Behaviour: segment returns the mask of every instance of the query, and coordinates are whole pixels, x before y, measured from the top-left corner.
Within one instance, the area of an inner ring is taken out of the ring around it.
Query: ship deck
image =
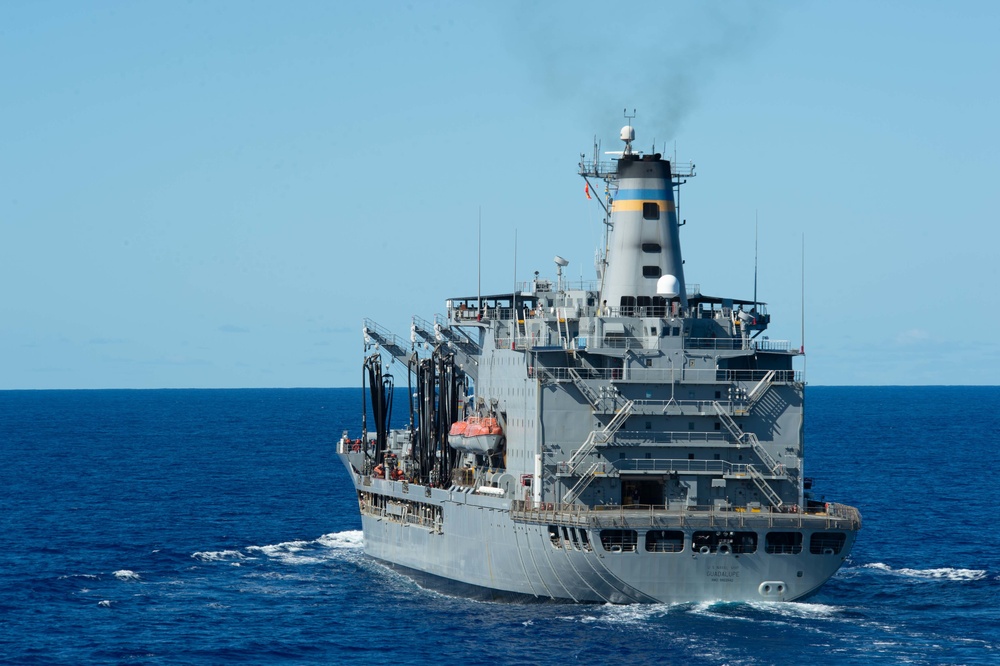
[[[511,504],[511,518],[517,522],[573,526],[588,528],[658,528],[662,527],[685,528],[704,528],[732,530],[745,528],[756,529],[786,528],[799,529],[836,529],[854,531],[861,529],[861,513],[854,507],[842,504],[831,504],[822,512],[781,513],[764,510],[752,511],[722,510],[711,506],[669,510],[666,506],[644,505],[607,505],[590,507],[578,504],[535,503],[517,500]]]

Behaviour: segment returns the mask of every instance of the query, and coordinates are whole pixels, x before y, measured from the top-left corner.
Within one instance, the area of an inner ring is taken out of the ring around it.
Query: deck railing
[[[514,500],[510,506],[514,521],[596,528],[615,527],[624,528],[685,527],[700,527],[726,529],[749,528],[801,528],[857,530],[861,528],[861,515],[855,507],[841,504],[828,504],[822,512],[794,512],[791,507],[784,511],[777,511],[766,508],[755,510],[709,506],[697,506],[674,510],[662,505],[599,505],[591,507],[586,505],[550,503]]]

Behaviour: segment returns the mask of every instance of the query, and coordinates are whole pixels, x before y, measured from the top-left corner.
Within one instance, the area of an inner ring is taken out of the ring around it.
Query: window
[[[715,531],[699,531],[692,534],[692,551],[704,554],[710,553],[731,554],[746,554],[756,552],[758,537],[755,532]]]
[[[802,534],[798,532],[770,532],[766,534],[765,545],[765,552],[773,554],[797,554],[801,552],[802,548]]]
[[[660,211],[658,203],[654,202],[643,202],[643,218],[653,220],[659,219]]]
[[[647,532],[645,542],[645,550],[649,552],[656,552],[673,553],[682,552],[684,545],[684,534],[680,531],[656,530],[651,530]]]
[[[818,532],[811,535],[810,542],[810,553],[832,555],[840,553],[846,540],[846,534],[837,532]]]
[[[648,265],[643,267],[643,277],[650,278],[659,278],[661,275],[661,268],[657,265],[652,266]]]
[[[600,531],[600,537],[603,549],[610,552],[635,552],[637,541],[637,532],[634,530],[606,529]]]
[[[659,253],[663,250],[660,245],[656,243],[643,243],[641,247],[643,252],[652,253]]]

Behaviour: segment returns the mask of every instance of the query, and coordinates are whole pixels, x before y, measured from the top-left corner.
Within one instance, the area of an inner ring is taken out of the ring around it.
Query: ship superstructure
[[[804,381],[792,363],[801,351],[790,344],[762,337],[771,320],[762,302],[709,296],[685,281],[676,204],[678,190],[695,169],[633,149],[634,131],[630,124],[621,131],[624,149],[614,162],[580,159],[580,173],[588,182],[603,182],[608,231],[595,284],[570,284],[561,273],[567,262],[557,255],[555,281],[536,277],[511,292],[449,298],[433,322],[414,316],[409,342],[365,320],[366,410],[359,440],[345,434],[337,448],[357,490],[367,554],[434,584],[458,584],[463,592],[495,597],[525,597],[613,603],[767,599],[792,600],[813,592],[838,570],[850,551],[862,520],[854,507],[811,500],[803,459]],[[410,397],[410,427],[389,429],[393,380],[387,369],[391,358],[405,368]]]

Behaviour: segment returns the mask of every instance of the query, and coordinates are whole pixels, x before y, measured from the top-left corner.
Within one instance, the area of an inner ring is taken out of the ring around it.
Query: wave
[[[327,548],[336,549],[361,549],[363,546],[363,532],[360,530],[351,530],[342,532],[326,534],[318,538],[316,542]]]
[[[192,553],[191,557],[204,562],[230,561],[233,566],[240,566],[241,562],[260,559],[246,553],[262,555],[270,559],[289,564],[316,564],[360,552],[363,547],[363,533],[359,530],[348,531],[325,534],[314,540],[296,540],[272,544],[246,547],[243,551],[231,549],[216,551],[200,551]]]
[[[982,580],[986,577],[988,572],[984,570],[946,567],[920,570],[907,568],[894,569],[885,563],[871,563],[862,565],[862,567],[895,575],[923,579],[938,579],[956,582],[966,582]]]
[[[221,561],[233,559],[240,560],[249,559],[244,554],[237,550],[224,550],[222,551],[205,551],[192,553],[191,557],[203,561]]]
[[[766,601],[749,601],[748,605],[756,610],[774,614],[787,618],[806,619],[838,619],[844,607],[819,603]]]
[[[315,564],[342,557],[343,554],[359,552],[363,545],[362,531],[353,530],[343,532],[326,534],[315,540],[309,541],[298,540],[263,546],[250,546],[245,550],[253,552],[260,552],[268,557],[290,564]]]
[[[762,620],[784,624],[783,620],[842,620],[844,607],[819,603],[764,601],[719,601],[618,605],[607,604],[602,607],[600,613],[587,613],[581,616],[568,616],[560,619],[581,622],[585,624],[603,622],[615,624],[642,626],[651,621],[674,614],[682,614],[733,621],[761,622],[762,618],[752,612],[748,613],[746,609],[777,617],[772,620]]]
[[[136,573],[130,570],[123,569],[113,572],[114,577],[121,581],[132,582],[140,580],[140,576]]]

